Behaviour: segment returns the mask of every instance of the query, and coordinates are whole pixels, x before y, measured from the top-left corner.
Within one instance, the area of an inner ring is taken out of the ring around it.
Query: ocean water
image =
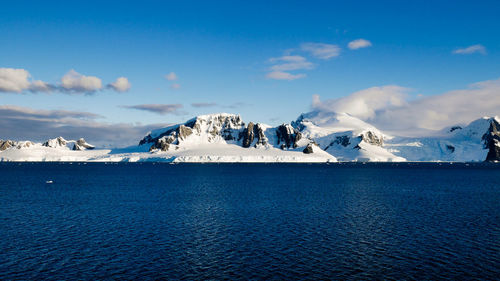
[[[476,164],[279,164],[133,164],[75,163],[71,164],[45,163],[0,163],[0,280],[99,280],[248,279],[271,280],[367,279],[422,280],[443,278],[458,279],[498,279],[500,275],[500,166]]]

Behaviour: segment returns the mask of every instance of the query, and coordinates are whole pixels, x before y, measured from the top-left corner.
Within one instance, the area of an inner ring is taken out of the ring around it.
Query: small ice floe
[[[51,184],[54,182],[52,180],[48,180],[47,179],[46,184]]]

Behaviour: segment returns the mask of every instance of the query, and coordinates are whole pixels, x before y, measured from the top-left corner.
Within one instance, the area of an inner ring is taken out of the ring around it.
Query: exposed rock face
[[[343,146],[346,147],[350,145],[350,137],[345,135],[343,136],[337,136],[336,138],[330,145],[334,144],[338,144]]]
[[[47,147],[56,148],[60,147],[64,147],[67,145],[67,141],[62,137],[56,137],[58,138],[48,140],[42,144],[43,146]]]
[[[14,141],[10,140],[0,140],[0,151],[3,151],[7,149],[16,145],[16,143]]]
[[[150,151],[158,150],[165,151],[173,149],[177,149],[179,145],[189,137],[199,137],[209,142],[214,142],[222,139],[227,141],[236,140],[239,136],[245,124],[242,121],[239,115],[227,114],[215,114],[209,115],[199,116],[190,120],[184,124],[176,125],[166,128],[161,132],[156,135],[152,133],[149,134],[140,141],[139,145],[151,144]]]
[[[268,144],[268,140],[266,136],[265,137],[264,129],[261,124],[258,123],[254,128],[254,133],[257,138],[257,143],[256,141],[255,147],[264,146]]]
[[[351,144],[350,139],[350,137],[346,135],[341,135],[343,136],[336,136],[334,140],[329,143],[329,144],[323,149],[326,150],[331,147],[335,145],[342,145],[343,147],[347,147]]]
[[[288,124],[281,124],[283,125],[278,126],[276,130],[277,139],[278,141],[278,145],[280,145],[281,144],[280,148],[283,149],[292,147],[295,148],[297,147],[297,141],[301,140],[302,135],[299,130],[295,128]]]
[[[193,133],[192,129],[183,125],[180,125],[178,129],[177,128],[178,137],[180,140],[184,140],[190,135]]]
[[[257,140],[255,145],[253,146],[257,147],[267,145],[268,141],[268,140],[264,133],[264,129],[261,124],[255,124],[252,122],[250,122],[245,130],[240,134],[239,139],[243,139],[242,142],[242,146],[246,148],[250,147],[256,138]]]
[[[313,145],[317,145],[313,143],[309,143],[303,151],[303,153],[308,154],[314,153]]]
[[[446,149],[451,153],[454,153],[455,149],[456,148],[452,145],[446,145]]]
[[[84,138],[80,138],[80,139],[76,141],[72,149],[73,150],[79,151],[86,150],[90,150],[96,148],[92,145],[87,143]]]
[[[490,126],[487,132],[483,135],[482,139],[484,140],[484,147],[489,150],[486,159],[486,161],[500,161],[500,125],[496,120],[492,118],[490,122]]]
[[[251,122],[250,122],[245,130],[242,132],[241,137],[243,138],[242,145],[242,146],[246,148],[250,147],[253,141],[255,136],[254,129],[254,124]]]
[[[365,132],[359,136],[360,140],[361,140],[367,143],[378,146],[383,146],[383,137],[381,136],[379,136],[371,131],[366,131],[368,132]]]
[[[159,139],[157,139],[155,143],[150,147],[149,151],[159,150],[164,151],[170,150],[169,149],[171,144],[175,141],[175,137],[171,135],[172,136],[165,136]]]

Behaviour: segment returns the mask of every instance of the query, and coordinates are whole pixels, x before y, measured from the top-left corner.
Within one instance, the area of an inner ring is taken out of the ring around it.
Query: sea
[[[0,163],[0,280],[314,280],[429,280],[444,279],[467,280],[500,279],[500,165],[476,163],[364,163],[312,164],[172,164],[150,163]]]

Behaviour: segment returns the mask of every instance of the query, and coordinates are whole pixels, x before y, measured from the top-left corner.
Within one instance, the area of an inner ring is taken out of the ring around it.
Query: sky
[[[275,125],[296,119],[301,113],[316,110],[347,112],[384,130],[406,132],[417,129],[436,130],[449,125],[468,122],[485,115],[500,115],[500,1],[430,1],[3,1],[0,10],[0,139],[29,139],[38,141],[59,135],[69,138],[84,137],[97,144],[114,146],[135,143],[149,130],[167,124],[184,122],[197,115],[219,112],[238,113],[245,120]]]

